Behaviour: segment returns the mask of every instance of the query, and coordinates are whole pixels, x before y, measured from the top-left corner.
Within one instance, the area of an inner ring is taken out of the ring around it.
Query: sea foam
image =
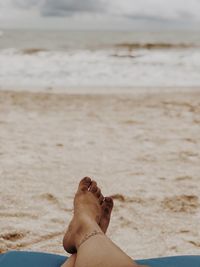
[[[184,49],[152,49],[154,50],[142,49],[130,50],[122,48],[112,48],[101,50],[88,50],[84,49],[80,50],[56,51],[34,48],[25,50],[5,49],[0,51],[0,83],[1,87],[43,87],[91,87],[95,86],[100,87],[109,86],[113,87],[160,86],[200,86],[200,50],[192,48]]]
[[[126,32],[75,32],[55,31],[5,30],[1,37],[0,48],[0,88],[24,88],[27,90],[34,88],[52,89],[78,87],[119,87],[173,87],[200,86],[200,39],[196,33],[188,32],[187,34],[180,32],[176,33],[170,32],[160,33]]]

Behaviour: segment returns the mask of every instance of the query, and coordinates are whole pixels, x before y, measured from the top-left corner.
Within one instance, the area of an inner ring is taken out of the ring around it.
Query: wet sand
[[[72,201],[79,179],[87,175],[96,179],[105,195],[113,195],[115,202],[112,220],[109,228],[108,235],[133,258],[144,258],[171,255],[190,254],[200,254],[200,233],[199,229],[200,209],[200,91],[182,92],[155,93],[113,94],[64,94],[42,93],[0,92],[0,230],[0,253],[11,249],[20,250],[30,250],[57,253],[66,255],[62,247],[62,237],[72,213]]]

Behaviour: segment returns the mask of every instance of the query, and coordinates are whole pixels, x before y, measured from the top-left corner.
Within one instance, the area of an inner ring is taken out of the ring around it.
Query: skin
[[[108,238],[105,234],[107,228],[110,220],[110,216],[113,204],[109,197],[110,206],[103,202],[102,194],[95,181],[93,181],[88,177],[86,177],[80,181],[78,189],[74,199],[74,215],[69,225],[63,240],[63,246],[67,252],[73,254],[65,264],[61,267],[134,267],[138,267],[138,265]]]
[[[100,227],[103,232],[106,233],[107,230],[109,225],[111,214],[113,207],[114,204],[112,198],[108,197],[103,198],[103,200],[101,204],[101,218],[99,224]],[[63,267],[74,267],[77,255],[78,254],[74,253],[68,259],[62,266]],[[90,185],[90,191],[92,187]],[[93,184],[94,186],[94,181]],[[101,195],[103,196],[102,193]],[[101,198],[102,200],[102,197]],[[64,240],[63,241],[64,243]]]
[[[110,222],[111,213],[113,208],[113,202],[112,198],[108,197],[103,198],[103,200],[101,204],[101,218],[99,224],[100,227],[103,232],[106,233],[107,230]],[[63,267],[74,267],[77,255],[78,254],[74,253],[68,259],[62,266]],[[90,185],[90,191],[92,187]],[[94,187],[94,183],[93,181],[93,185]],[[101,198],[102,200],[102,197]]]

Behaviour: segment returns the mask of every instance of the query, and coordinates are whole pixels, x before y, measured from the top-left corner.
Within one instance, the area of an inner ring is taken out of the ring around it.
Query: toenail
[[[88,184],[91,180],[91,178],[87,177],[84,178],[85,182],[88,182]]]
[[[91,189],[92,192],[96,192],[97,191],[97,187],[95,186],[94,185]]]
[[[111,202],[112,201],[111,198],[106,197],[105,200],[107,202]]]

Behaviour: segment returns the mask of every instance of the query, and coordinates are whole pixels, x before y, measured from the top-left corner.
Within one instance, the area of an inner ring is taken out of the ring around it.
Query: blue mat
[[[26,252],[12,251],[4,254],[0,254],[0,267],[60,267],[64,262],[64,261],[68,258],[63,256],[45,253],[33,252]],[[136,261],[138,264],[147,265],[151,267],[200,267],[200,256],[175,256],[173,257],[169,257],[150,259],[142,260],[138,260]]]

